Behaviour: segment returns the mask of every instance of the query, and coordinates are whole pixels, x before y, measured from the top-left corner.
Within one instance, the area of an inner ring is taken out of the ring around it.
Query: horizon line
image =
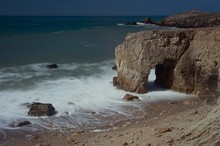
[[[129,17],[142,16],[146,17],[151,16],[169,16],[168,14],[166,15],[162,14],[164,15],[160,14],[162,15],[1,15],[0,13],[0,16],[34,16],[39,17],[43,16],[48,17],[54,17],[52,16],[56,17],[60,17],[58,16],[63,17]]]

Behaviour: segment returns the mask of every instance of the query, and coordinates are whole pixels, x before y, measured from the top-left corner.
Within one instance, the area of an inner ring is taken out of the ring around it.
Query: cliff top
[[[170,16],[156,23],[157,25],[166,26],[172,26],[182,28],[187,28],[204,27],[209,27],[216,26],[220,25],[220,13],[210,13],[202,12],[194,10],[193,10],[191,11],[190,11],[182,13],[172,16]]]

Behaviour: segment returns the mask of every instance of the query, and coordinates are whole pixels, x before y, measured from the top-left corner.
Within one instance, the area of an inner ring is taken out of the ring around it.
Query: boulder
[[[126,94],[123,98],[125,100],[130,101],[139,100],[139,98],[140,97],[136,96],[130,94]]]
[[[183,28],[188,28],[205,27],[210,27],[220,25],[220,14],[216,13],[205,13],[194,10],[188,12],[182,13],[172,16],[170,16],[156,23],[157,25],[164,26],[169,26]]]
[[[33,116],[51,116],[55,114],[55,109],[52,104],[46,103],[32,103],[30,109],[28,113],[28,115]]]
[[[53,69],[58,68],[58,65],[56,64],[50,64],[46,66],[48,69]]]
[[[117,88],[131,92],[144,93],[148,92],[148,76],[150,73],[151,69],[155,69],[156,79],[154,83],[162,87],[180,92],[191,94],[196,94],[200,99],[205,99],[209,102],[215,101],[220,92],[220,50],[220,27],[214,27],[210,28],[184,29],[165,30],[145,31],[129,34],[123,43],[116,47],[115,51],[117,70]]]

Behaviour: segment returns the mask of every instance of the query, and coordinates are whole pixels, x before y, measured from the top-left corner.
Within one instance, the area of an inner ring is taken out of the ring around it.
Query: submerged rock
[[[33,103],[32,105],[31,103],[30,111],[29,109],[28,115],[33,116],[51,116],[55,114],[55,109],[52,104],[44,103]]]
[[[58,68],[58,65],[56,64],[50,64],[46,66],[48,69],[53,69]]]

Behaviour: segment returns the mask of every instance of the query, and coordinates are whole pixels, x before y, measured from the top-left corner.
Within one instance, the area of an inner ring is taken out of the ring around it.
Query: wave
[[[126,26],[126,24],[120,23],[116,24],[119,26]]]
[[[29,104],[33,102],[41,102],[52,103],[58,112],[56,116],[62,115],[62,113],[67,112],[71,115],[82,114],[78,111],[91,111],[99,113],[105,109],[112,109],[117,110],[117,108],[111,105],[116,105],[122,103],[118,97],[122,97],[124,93],[121,91],[118,92],[112,85],[112,78],[116,73],[111,69],[113,62],[112,61],[108,62],[87,64],[59,64],[59,68],[56,70],[49,70],[45,67],[47,63],[39,64],[35,64],[17,67],[9,68],[5,68],[0,70],[0,80],[7,80],[8,88],[1,88],[0,93],[0,98],[2,102],[0,104],[2,111],[0,114],[0,125],[8,126],[11,121],[16,121],[19,119],[27,119],[35,121],[37,119],[27,116],[28,108],[23,105]],[[5,84],[1,82],[1,87]],[[27,86],[23,86],[24,83]],[[18,76],[13,76],[16,74]],[[78,76],[75,74],[78,73]],[[17,83],[19,80],[19,84]]]
[[[50,70],[45,67],[48,63],[42,63],[23,66],[13,67],[0,69],[0,81],[4,80],[8,83],[0,82],[0,97],[1,101],[0,106],[1,111],[0,116],[0,127],[6,128],[10,128],[9,125],[13,122],[24,120],[30,120],[37,128],[41,127],[46,128],[51,124],[55,128],[74,128],[85,127],[90,128],[107,124],[128,118],[134,118],[141,115],[143,116],[144,112],[140,103],[132,102],[126,102],[121,99],[127,92],[119,90],[112,86],[112,78],[117,73],[110,68],[114,65],[114,60],[98,63],[90,63],[78,64],[74,63],[58,64],[59,68],[58,69]],[[52,103],[58,113],[54,116],[49,118],[48,117],[38,118],[27,116],[28,109],[27,105],[29,105],[33,102]],[[180,94],[172,91],[152,91],[146,94],[138,95],[142,101],[147,102],[164,99],[179,99],[188,97],[184,94]],[[154,81],[155,77],[155,73],[153,69],[149,77],[149,81]],[[63,113],[69,113],[69,115],[63,116]],[[134,114],[138,111],[141,114]],[[135,110],[127,110],[130,109],[137,109]]]
[[[63,31],[57,31],[52,33],[56,34],[59,34],[65,32]]]

